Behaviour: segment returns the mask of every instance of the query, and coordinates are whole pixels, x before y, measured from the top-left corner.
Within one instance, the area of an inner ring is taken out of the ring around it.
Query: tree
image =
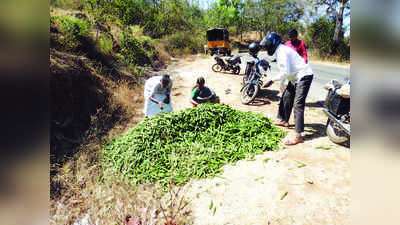
[[[325,16],[319,18],[308,27],[305,39],[306,42],[309,43],[309,46],[317,51],[320,57],[324,57],[328,55],[333,42],[332,38],[331,38],[334,32],[335,26],[335,22],[330,18],[328,18]]]
[[[296,22],[304,15],[304,6],[293,0],[261,0],[257,1],[251,0],[244,0],[242,3],[243,6],[241,12],[241,21],[242,26],[246,26],[251,30],[256,30],[259,34],[259,39],[262,39],[265,34],[271,32],[278,32],[287,31],[286,27],[295,24],[297,29],[300,25]],[[284,29],[280,29],[284,27]]]
[[[341,40],[343,40],[344,34],[343,29],[342,31],[343,25],[344,12],[346,8],[347,9],[350,10],[350,0],[312,0],[313,4],[317,6],[319,5],[321,6],[325,6],[327,7],[326,11],[326,15],[329,16],[333,16],[336,20],[335,26],[335,30],[332,38],[333,42],[331,50],[332,55],[336,54],[338,45],[339,45]]]

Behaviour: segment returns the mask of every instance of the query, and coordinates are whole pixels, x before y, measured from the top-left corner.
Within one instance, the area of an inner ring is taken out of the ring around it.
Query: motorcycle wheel
[[[212,67],[212,70],[215,72],[221,72],[223,68],[222,67],[222,66],[218,64],[214,64]]]
[[[233,73],[238,75],[239,73],[240,75],[240,69],[242,69],[238,66],[234,68],[236,69],[233,70]]]
[[[349,136],[337,126],[333,120],[329,119],[328,119],[326,127],[326,132],[329,139],[333,142],[337,144],[342,145],[348,143],[349,140]]]
[[[258,85],[250,85],[250,86],[246,83],[245,82],[245,87],[242,89],[240,98],[242,103],[244,104],[248,104],[254,100],[258,93],[260,87]],[[254,88],[254,91],[252,95],[250,97],[248,94],[248,88],[251,86],[255,87]]]

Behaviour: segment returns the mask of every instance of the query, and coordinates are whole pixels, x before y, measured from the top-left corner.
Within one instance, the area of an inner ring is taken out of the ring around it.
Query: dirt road
[[[195,224],[283,224],[287,225],[302,224],[312,224],[341,225],[350,224],[349,212],[350,206],[350,149],[333,144],[325,135],[324,128],[327,119],[323,114],[321,106],[309,98],[306,105],[304,143],[288,147],[283,146],[279,152],[266,152],[262,155],[258,155],[254,161],[243,160],[233,165],[225,165],[223,174],[213,179],[193,180],[185,186],[187,198],[191,199],[191,206]],[[221,102],[243,111],[251,111],[260,113],[276,121],[279,99],[279,87],[277,83],[268,89],[262,89],[260,95],[252,105],[243,105],[240,101],[239,91],[241,86],[242,75],[235,75],[228,73],[216,73],[211,70],[211,66],[214,62],[212,58],[193,57],[176,63],[171,70],[174,79],[173,98],[174,110],[180,110],[191,106],[189,98],[192,89],[198,76],[203,76],[208,86],[220,96]],[[295,132],[294,127],[287,129],[288,136],[292,137]],[[289,124],[293,124],[293,116]],[[213,206],[210,210],[211,201]]]

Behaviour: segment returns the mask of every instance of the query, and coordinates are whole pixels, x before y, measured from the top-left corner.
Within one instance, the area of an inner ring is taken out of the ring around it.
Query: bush
[[[350,46],[345,40],[341,40],[335,45],[333,38],[335,27],[335,21],[331,19],[324,17],[320,17],[316,22],[312,23],[309,27],[305,38],[305,42],[308,43],[311,48],[314,49],[318,57],[322,58],[326,58],[327,56],[331,57],[336,58],[340,61],[346,61],[350,59]],[[333,51],[332,52],[333,47],[336,47],[335,55],[330,55]]]
[[[302,25],[297,21],[295,22],[285,22],[278,25],[277,29],[277,33],[281,34],[282,40],[284,41],[288,39],[288,33],[291,29],[295,29],[300,33],[304,31],[304,29]]]
[[[320,17],[316,22],[312,23],[309,27],[305,38],[305,42],[308,43],[309,47],[315,49],[319,57],[324,57],[329,54],[331,46],[332,46],[333,42],[332,38],[334,33],[335,26],[335,22],[331,21],[325,17]]]
[[[203,48],[204,40],[202,39],[203,35],[199,35],[195,34],[192,32],[177,32],[167,37],[168,42],[169,40],[169,45],[172,49],[173,52],[178,53],[178,54],[184,52],[182,53],[189,54],[195,54],[203,51]]]
[[[343,40],[341,41],[340,41],[338,46],[337,49],[337,53],[340,57],[342,62],[343,61],[349,61],[350,59],[350,45],[349,45]]]
[[[61,17],[61,23],[62,27],[65,32],[70,33],[76,36],[84,36],[88,34],[89,32],[90,27],[87,21],[82,20],[69,16],[65,15]]]
[[[58,7],[66,9],[82,9],[84,5],[84,0],[50,0],[50,5],[54,7]]]
[[[50,18],[50,23],[52,24],[56,24],[60,29],[61,34],[62,33],[63,37],[57,40],[63,47],[69,50],[71,50],[77,47],[80,43],[81,36],[82,37],[88,35],[91,27],[87,21],[78,19],[67,15],[62,15],[64,16],[55,16]]]
[[[113,43],[112,39],[109,39],[103,36],[101,36],[98,41],[96,45],[96,46],[99,50],[101,52],[104,54],[110,54],[112,51]]]
[[[137,39],[133,37],[131,28],[129,27],[123,31],[123,35],[122,39],[120,43],[121,49],[121,53],[124,58],[124,61],[135,64],[140,65],[150,64],[151,62],[144,49],[141,42]]]

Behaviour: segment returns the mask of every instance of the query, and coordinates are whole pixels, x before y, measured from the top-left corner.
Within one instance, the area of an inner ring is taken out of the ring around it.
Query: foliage
[[[67,49],[73,49],[79,45],[80,43],[80,38],[89,34],[90,26],[87,21],[79,19],[67,15],[64,15],[60,16],[54,16],[50,18],[50,23],[58,26],[63,36],[62,38],[57,41]]]
[[[50,0],[50,5],[55,7],[59,7],[67,9],[82,9],[84,4],[84,1],[82,0]]]
[[[90,28],[87,22],[83,20],[78,19],[70,16],[64,15],[65,16],[61,16],[60,20],[62,28],[66,33],[68,33],[72,34],[76,36],[84,36],[88,34],[89,32],[89,28]]]
[[[335,27],[335,23],[332,21],[325,17],[321,17],[316,21],[309,26],[306,35],[305,41],[311,48],[315,49],[320,57],[324,57],[325,56],[330,52],[330,46],[332,45],[333,41],[331,37],[333,36],[334,31]]]
[[[344,61],[349,61],[350,59],[350,46],[348,42],[348,40],[344,39],[345,40],[340,40],[338,45],[337,48],[337,55],[340,56],[341,60]]]
[[[174,54],[185,53],[196,53],[201,51],[205,40],[204,31],[213,27],[223,27],[230,30],[231,36],[255,31],[259,34],[255,39],[262,39],[264,35],[270,32],[278,32],[286,41],[288,31],[293,28],[297,29],[300,34],[313,33],[306,43],[311,46],[317,47],[319,54],[324,55],[330,49],[341,55],[349,55],[348,46],[343,40],[343,31],[339,36],[339,40],[332,42],[328,40],[337,36],[338,17],[344,9],[344,16],[348,15],[350,0],[346,0],[343,4],[336,0],[323,1],[319,0],[315,1],[275,0],[262,0],[258,1],[248,0],[224,0],[212,1],[208,8],[204,9],[200,7],[199,1],[173,0],[161,0],[157,1],[139,0],[51,0],[52,6],[66,7],[74,3],[84,8],[90,22],[95,29],[103,31],[107,24],[117,24],[122,30],[127,26],[137,26],[142,30],[143,34],[155,39],[167,40],[171,46],[167,46],[167,51]],[[307,6],[313,2],[315,7],[321,5],[327,6],[327,17],[334,20],[334,33],[330,32],[331,27],[322,28],[315,25],[307,27],[300,21],[304,18],[307,24],[306,12]],[[327,31],[331,36],[324,34],[317,36],[315,31],[306,31],[310,29]],[[132,40],[134,45],[133,49],[138,50],[139,44]],[[127,60],[134,61],[132,53]],[[314,40],[313,35],[319,40]],[[135,38],[140,42],[140,38]]]
[[[299,22],[300,21],[295,21],[297,22],[285,22],[278,25],[276,29],[277,29],[276,32],[280,34],[281,34],[282,40],[287,40],[288,38],[288,32],[292,29],[296,29],[300,33],[304,32],[305,29],[304,28]]]
[[[125,62],[141,65],[145,63],[150,63],[150,59],[148,57],[144,48],[143,47],[141,42],[132,35],[132,31],[130,27],[127,27],[123,32],[123,36],[121,42],[120,40],[121,52],[120,50],[121,54],[124,58],[123,58]]]
[[[201,51],[203,47],[202,44],[204,43],[204,39],[202,35],[200,34],[194,35],[193,33],[189,32],[177,32],[167,37],[168,43],[169,41],[169,46],[174,54],[178,54],[182,53],[189,54],[193,54]]]
[[[110,54],[112,51],[113,42],[112,39],[110,39],[104,36],[101,36],[98,41],[97,44],[97,46],[102,53],[105,54]]]
[[[104,150],[105,164],[126,176],[133,183],[159,182],[164,185],[171,183],[181,184],[192,178],[198,178],[213,177],[216,173],[221,172],[221,167],[227,163],[233,163],[250,155],[259,154],[266,150],[278,150],[278,143],[285,133],[273,126],[269,119],[260,114],[239,111],[223,104],[210,104],[206,103],[197,107],[170,113],[164,113],[145,120],[125,134],[113,140],[107,144]]]

